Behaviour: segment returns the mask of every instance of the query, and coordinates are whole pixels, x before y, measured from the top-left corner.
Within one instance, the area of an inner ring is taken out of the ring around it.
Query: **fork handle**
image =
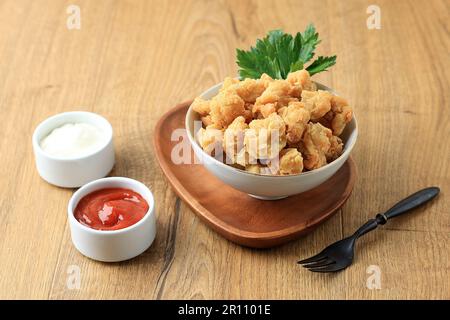
[[[417,192],[402,200],[395,205],[384,213],[386,220],[396,217],[403,214],[424,204],[431,200],[439,194],[440,190],[438,187],[430,187],[421,190]]]
[[[438,187],[430,187],[421,190],[411,195],[397,203],[383,214],[377,214],[375,218],[368,221],[355,232],[352,236],[357,238],[376,228],[379,225],[383,225],[390,219],[397,216],[401,215],[426,203],[431,200],[439,194],[440,190]]]

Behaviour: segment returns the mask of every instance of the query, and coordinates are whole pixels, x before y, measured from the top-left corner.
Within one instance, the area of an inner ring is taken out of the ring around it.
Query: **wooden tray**
[[[171,149],[177,142],[171,142],[171,133],[178,128],[184,128],[185,115],[190,104],[188,102],[179,105],[172,109],[161,118],[156,127],[154,137],[156,156],[163,171],[175,191],[207,225],[226,238],[235,243],[249,247],[264,248],[276,246],[294,239],[311,231],[317,226],[335,213],[345,202],[350,195],[356,179],[356,170],[354,161],[350,158],[336,174],[326,182],[310,191],[280,200],[272,201],[257,200],[223,183],[207,171],[201,164],[175,165],[171,160]]]

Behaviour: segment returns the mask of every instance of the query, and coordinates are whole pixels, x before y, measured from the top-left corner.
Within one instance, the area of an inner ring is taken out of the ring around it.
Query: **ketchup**
[[[81,199],[75,209],[74,217],[82,224],[93,229],[102,230],[117,230],[125,228],[134,224],[141,220],[148,211],[149,206],[145,199],[139,194],[131,190],[122,188],[106,188],[90,193]]]

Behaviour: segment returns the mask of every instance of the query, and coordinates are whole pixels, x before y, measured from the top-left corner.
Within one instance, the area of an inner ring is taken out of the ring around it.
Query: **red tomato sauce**
[[[125,228],[134,224],[141,220],[148,211],[149,206],[145,199],[139,194],[131,190],[122,188],[106,188],[91,193],[83,197],[76,206],[74,214],[75,218],[82,224],[93,229],[102,230],[117,230]]]

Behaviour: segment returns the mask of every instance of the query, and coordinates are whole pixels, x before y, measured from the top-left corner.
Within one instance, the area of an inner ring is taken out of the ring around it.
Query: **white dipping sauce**
[[[45,137],[40,142],[40,146],[44,152],[53,156],[65,158],[71,158],[83,156],[91,153],[101,148],[106,142],[106,136],[104,132],[97,127],[87,123],[67,123],[53,130]]]

